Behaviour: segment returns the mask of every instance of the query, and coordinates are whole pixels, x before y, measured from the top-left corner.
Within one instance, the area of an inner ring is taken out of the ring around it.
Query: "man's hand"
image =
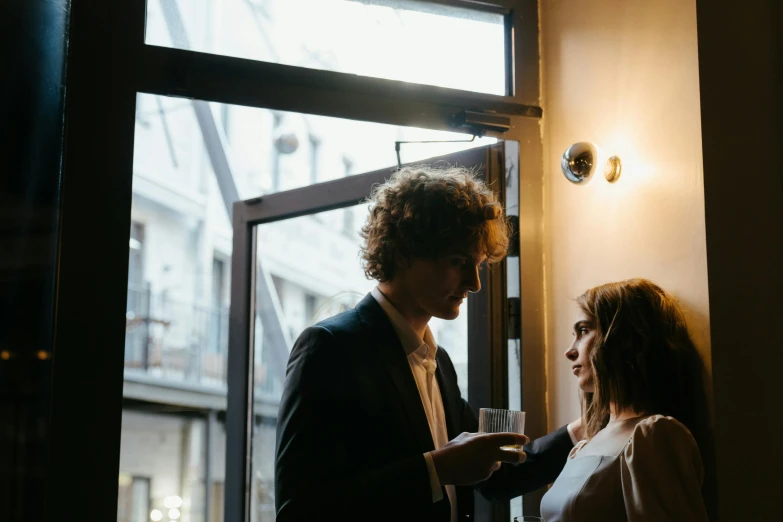
[[[488,434],[462,433],[443,447],[430,453],[440,481],[442,485],[472,485],[485,480],[489,478],[493,472],[499,468],[502,462],[521,463],[525,461],[526,455],[520,448],[530,441],[527,436],[514,433],[506,432]],[[500,446],[519,446],[520,450],[503,450]]]

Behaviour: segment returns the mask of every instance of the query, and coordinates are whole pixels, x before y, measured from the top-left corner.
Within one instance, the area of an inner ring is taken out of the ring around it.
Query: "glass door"
[[[289,353],[297,336],[310,325],[357,304],[376,284],[366,279],[359,260],[360,230],[367,216],[367,199],[373,186],[386,180],[394,172],[396,166],[237,202],[233,207],[233,245],[228,376],[229,387],[226,426],[226,522],[265,522],[274,521],[274,457],[277,414]],[[455,321],[433,320],[430,325],[439,345],[446,348],[455,366],[461,391],[475,409],[488,406],[508,407],[508,284],[506,261],[480,273],[484,291],[470,296],[463,312]],[[459,165],[474,169],[497,193],[502,202],[506,200],[507,163],[516,161],[518,150],[515,142],[499,142],[416,163]],[[477,520],[487,520],[510,515],[506,507],[493,514],[490,505],[477,498]],[[510,280],[518,285],[518,277]]]

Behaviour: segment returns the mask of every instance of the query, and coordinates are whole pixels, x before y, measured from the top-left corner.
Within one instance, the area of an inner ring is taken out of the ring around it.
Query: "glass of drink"
[[[479,433],[491,433],[508,432],[524,434],[525,420],[525,412],[512,410],[485,408],[481,408],[479,414]],[[511,451],[522,451],[523,447],[520,445],[511,445],[509,446],[502,446],[501,449]]]

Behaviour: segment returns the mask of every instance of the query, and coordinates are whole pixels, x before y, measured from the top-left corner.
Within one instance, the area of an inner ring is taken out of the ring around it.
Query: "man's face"
[[[486,260],[486,255],[471,254],[466,251],[447,255],[434,259],[415,258],[399,269],[394,281],[401,286],[418,314],[449,320],[457,318],[462,304],[470,292],[478,292],[481,287],[478,274],[482,263]]]

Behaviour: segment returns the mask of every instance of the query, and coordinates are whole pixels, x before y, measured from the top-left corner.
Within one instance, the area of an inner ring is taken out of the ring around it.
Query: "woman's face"
[[[572,372],[577,377],[577,381],[579,386],[583,392],[591,393],[594,391],[593,378],[593,369],[590,362],[589,353],[596,334],[594,319],[587,314],[580,308],[573,327],[574,340],[569,348],[565,353],[565,357],[572,363]]]

